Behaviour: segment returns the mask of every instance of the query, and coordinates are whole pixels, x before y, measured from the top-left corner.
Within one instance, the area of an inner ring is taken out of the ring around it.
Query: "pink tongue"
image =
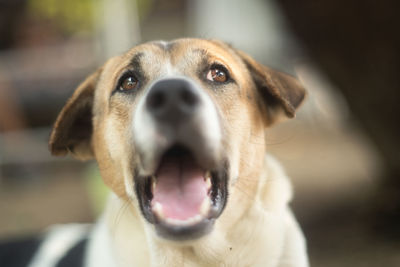
[[[153,193],[152,205],[158,202],[162,205],[164,216],[168,218],[184,220],[199,214],[200,207],[204,199],[207,195],[207,190],[203,175],[203,170],[196,165],[193,160],[178,158],[170,158],[163,161],[157,173],[157,184]]]

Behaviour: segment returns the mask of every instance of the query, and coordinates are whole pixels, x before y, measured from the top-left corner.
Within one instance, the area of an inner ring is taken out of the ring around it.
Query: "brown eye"
[[[122,91],[128,91],[132,90],[136,88],[138,84],[138,82],[136,78],[132,76],[130,76],[125,79],[124,79],[119,88]]]
[[[207,74],[207,79],[211,81],[214,81],[219,83],[223,83],[227,81],[228,80],[228,76],[227,74],[222,68],[218,67],[212,67]]]

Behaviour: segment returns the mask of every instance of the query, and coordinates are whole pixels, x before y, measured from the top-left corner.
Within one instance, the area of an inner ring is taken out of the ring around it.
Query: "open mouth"
[[[222,212],[227,199],[227,193],[228,167],[226,163],[220,164],[219,169],[207,169],[198,164],[194,156],[191,151],[184,147],[179,145],[174,145],[163,154],[154,175],[146,177],[137,177],[135,185],[137,194],[142,212],[147,220],[155,225],[156,232],[161,236],[167,239],[180,240],[184,240],[197,238],[211,231],[214,221]]]

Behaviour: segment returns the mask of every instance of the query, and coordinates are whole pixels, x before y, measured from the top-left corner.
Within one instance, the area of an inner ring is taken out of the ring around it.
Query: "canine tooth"
[[[155,214],[160,218],[163,219],[164,217],[163,209],[162,205],[158,202],[155,202],[155,203],[152,209]]]
[[[209,197],[206,197],[203,201],[200,207],[200,212],[203,216],[207,216],[209,211],[211,202]]]
[[[204,173],[204,177],[206,184],[207,191],[208,189],[209,191],[212,185],[211,182],[211,175],[210,171],[206,171],[205,175]]]
[[[206,186],[207,190],[210,190],[212,185],[211,182],[211,178],[206,178]]]
[[[152,190],[153,193],[155,191],[156,183],[156,178],[153,174],[153,176],[151,176]]]

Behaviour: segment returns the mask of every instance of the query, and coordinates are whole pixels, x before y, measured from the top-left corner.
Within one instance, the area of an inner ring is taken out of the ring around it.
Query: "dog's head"
[[[82,83],[62,110],[54,126],[50,139],[50,150],[55,155],[64,155],[70,152],[76,157],[85,159],[94,157],[97,161],[104,181],[118,196],[130,202],[140,210],[148,225],[153,225],[157,234],[164,238],[177,240],[198,238],[211,231],[215,221],[219,218],[228,202],[228,191],[231,201],[240,201],[240,196],[234,189],[236,184],[245,184],[249,177],[257,178],[261,169],[265,151],[264,132],[266,127],[283,118],[292,117],[305,96],[305,92],[295,78],[261,65],[245,54],[221,42],[195,39],[181,39],[170,42],[152,42],[135,47],[125,54],[111,59]],[[247,182],[246,193],[255,195],[256,185]]]

